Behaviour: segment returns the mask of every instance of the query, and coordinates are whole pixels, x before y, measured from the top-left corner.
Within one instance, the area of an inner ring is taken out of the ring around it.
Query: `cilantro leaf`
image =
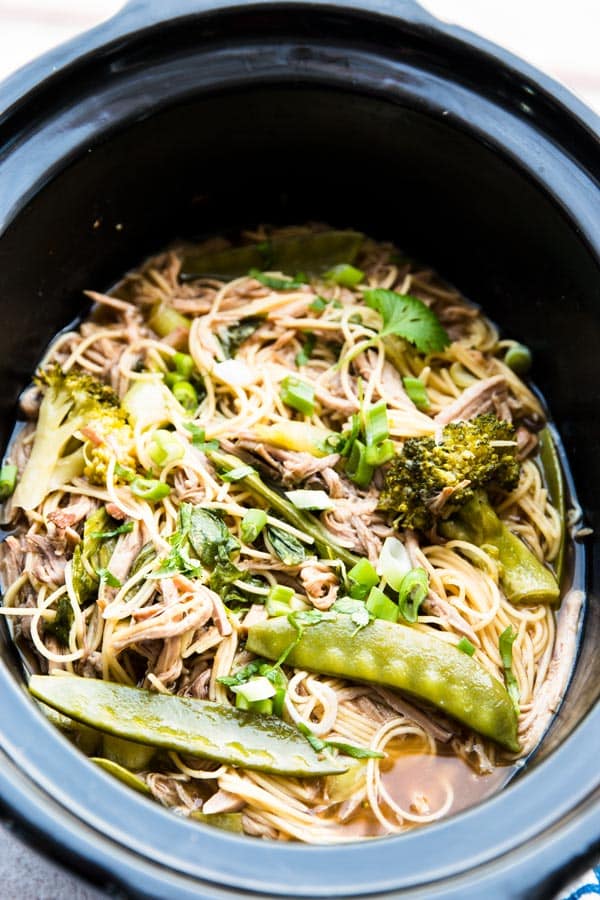
[[[350,615],[352,623],[357,626],[354,633],[369,624],[372,617],[364,602],[361,600],[346,596],[339,599],[332,605],[332,610],[339,613]]]
[[[389,335],[396,335],[412,343],[421,354],[444,350],[450,343],[449,337],[433,311],[417,298],[385,289],[372,289],[364,292],[364,299],[367,306],[377,311],[382,319],[382,326],[378,336],[382,338]]]

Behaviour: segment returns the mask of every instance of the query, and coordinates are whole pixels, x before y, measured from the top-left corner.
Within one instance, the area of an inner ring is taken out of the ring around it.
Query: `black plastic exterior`
[[[437,268],[535,352],[535,379],[551,402],[589,525],[600,526],[600,405],[599,150],[597,118],[563,90],[509,55],[464,32],[442,25],[413,3],[358,0],[285,3],[183,2],[132,2],[113,20],[20,71],[2,87],[0,122],[0,293],[4,327],[0,335],[0,425],[6,441],[18,396],[50,336],[82,311],[81,290],[107,287],[127,268],[175,237],[210,233],[260,221],[287,222],[317,218],[391,239]],[[397,838],[332,847],[282,846],[240,838],[184,822],[128,791],[91,765],[42,719],[26,692],[20,667],[4,632],[0,668],[0,797],[7,817],[16,821],[32,841],[99,884],[119,884],[130,896],[227,898],[232,896],[515,898],[544,897],[600,850],[600,728],[599,583],[597,542],[592,544],[588,574],[589,601],[579,660],[568,696],[535,761],[503,793],[450,820]]]

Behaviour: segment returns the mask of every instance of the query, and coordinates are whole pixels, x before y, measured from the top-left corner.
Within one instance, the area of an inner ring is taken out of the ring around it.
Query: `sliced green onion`
[[[502,633],[499,638],[499,650],[504,671],[505,685],[518,715],[520,696],[518,683],[512,669],[512,660],[513,644],[517,636],[517,632],[509,625]]]
[[[311,385],[293,376],[286,376],[282,381],[280,387],[280,396],[282,401],[287,405],[306,415],[310,415],[315,411],[314,392],[314,387]]]
[[[164,374],[164,380],[169,389],[173,390],[173,387],[178,383],[185,381],[185,377],[177,372],[173,371],[169,371]]]
[[[469,656],[473,656],[475,652],[475,647],[466,637],[462,637],[457,644],[457,649]]]
[[[327,306],[329,301],[321,296],[317,296],[309,305],[308,309],[313,312],[322,312]]]
[[[221,479],[226,482],[235,482],[241,480],[249,475],[257,473],[256,471],[251,465],[240,465],[240,466],[220,474]]]
[[[405,621],[412,623],[416,622],[421,604],[427,595],[429,588],[428,577],[426,571],[422,568],[414,568],[405,575],[402,581],[399,593],[399,606],[400,612]]]
[[[195,412],[198,406],[198,395],[196,390],[190,382],[185,380],[175,382],[172,391],[176,399],[187,412]]]
[[[157,429],[152,436],[149,448],[149,454],[151,459],[157,466],[161,467],[181,459],[185,454],[185,449],[180,440],[175,433],[162,429]]]
[[[298,509],[315,510],[322,511],[332,509],[334,505],[332,500],[326,492],[322,490],[295,490],[285,492],[286,496]]]
[[[295,278],[281,278],[267,274],[253,268],[247,273],[256,280],[273,290],[292,290],[300,288],[307,283],[307,277],[302,273],[298,272]]]
[[[11,496],[15,489],[18,470],[16,465],[8,464],[4,464],[0,469],[0,500],[4,500]]]
[[[125,482],[130,483],[134,481],[136,477],[135,471],[127,467],[122,466],[121,464],[117,462],[114,469],[115,476]]]
[[[367,410],[364,415],[364,421],[365,439],[366,445],[370,447],[379,444],[389,437],[389,431],[386,405],[384,401],[379,401]]]
[[[532,359],[531,351],[524,345],[520,344],[516,344],[508,348],[504,358],[504,361],[508,367],[518,375],[522,375],[527,373],[531,367]]]
[[[394,443],[391,440],[387,439],[374,446],[367,446],[365,456],[366,462],[375,467],[382,465],[392,459],[395,453]]]
[[[130,521],[122,524],[110,530],[99,532],[90,532],[89,537],[96,540],[106,540],[124,533],[128,533],[132,531],[134,526],[134,522]]]
[[[348,478],[361,487],[366,487],[370,484],[373,474],[373,466],[369,465],[366,459],[366,447],[360,440],[356,439],[353,444],[346,465],[345,471]]]
[[[367,558],[361,558],[348,572],[348,578],[355,583],[363,585],[369,588],[377,585],[379,581],[379,577],[374,567]]]
[[[195,368],[193,358],[188,354],[180,352],[176,352],[171,359],[176,372],[185,379],[189,379]]]
[[[169,485],[164,482],[154,479],[145,478],[140,476],[136,476],[131,483],[131,491],[135,496],[148,501],[154,502],[162,499],[169,495],[170,491]]]
[[[397,537],[389,536],[385,540],[381,550],[377,565],[377,572],[394,591],[400,591],[405,576],[411,571],[412,567],[408,553],[402,542]]]
[[[305,341],[302,350],[295,356],[295,362],[298,367],[306,365],[310,359],[314,350],[316,343],[316,335],[312,332],[307,332]]]
[[[353,266],[347,263],[343,263],[335,266],[328,271],[323,276],[325,280],[350,288],[354,287],[364,279],[364,272]]]
[[[198,426],[190,422],[188,422],[183,425],[190,433],[193,446],[200,450],[214,450],[218,449],[218,442],[215,440],[206,441],[205,429]]]
[[[291,602],[294,596],[294,589],[283,585],[274,585],[270,590],[265,603],[265,607],[267,612],[270,617],[285,615],[289,615],[292,611]]]
[[[251,508],[245,513],[241,523],[241,536],[244,543],[248,544],[254,542],[266,524],[267,520],[267,515],[264,510],[256,508]]]
[[[161,337],[166,337],[179,329],[189,331],[191,324],[191,320],[174,309],[161,301],[155,306],[151,315],[148,320],[149,327]]]
[[[382,591],[376,587],[372,587],[366,602],[366,607],[369,612],[374,618],[393,622],[397,622],[399,615],[399,607]]]
[[[422,381],[417,378],[407,376],[402,379],[407,394],[409,398],[415,405],[418,409],[429,409],[431,404],[429,398],[426,388]]]
[[[252,703],[268,699],[274,696],[276,692],[275,687],[268,678],[259,675],[242,684],[232,686],[231,690],[238,695],[241,695],[248,703]]]

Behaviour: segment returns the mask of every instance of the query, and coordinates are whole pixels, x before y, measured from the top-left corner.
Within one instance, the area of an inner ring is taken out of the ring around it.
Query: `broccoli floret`
[[[560,595],[558,584],[552,572],[539,561],[520,538],[511,532],[497,515],[490,503],[487,491],[495,489],[512,490],[517,486],[520,472],[514,428],[511,424],[500,420],[490,413],[467,421],[444,426],[439,443],[433,438],[412,438],[405,442],[403,452],[393,460],[386,476],[380,506],[395,513],[398,523],[407,528],[427,530],[437,523],[439,533],[447,538],[466,541],[481,547],[492,548],[499,567],[499,580],[506,596],[512,603],[557,603]]]
[[[429,530],[438,518],[447,518],[475,496],[476,491],[496,487],[511,491],[518,483],[520,468],[516,455],[515,427],[491,414],[485,414],[468,421],[450,424],[444,427],[439,443],[433,437],[411,438],[405,442],[403,452],[394,458],[387,473],[380,501],[381,508],[395,511],[399,525],[420,530]]]
[[[14,504],[26,510],[34,509],[40,504],[49,491],[58,489],[88,468],[95,481],[99,478],[108,453],[117,456],[133,447],[133,433],[115,392],[109,387],[88,374],[80,372],[63,373],[59,366],[54,365],[38,373],[35,380],[43,392],[32,450],[14,495]]]

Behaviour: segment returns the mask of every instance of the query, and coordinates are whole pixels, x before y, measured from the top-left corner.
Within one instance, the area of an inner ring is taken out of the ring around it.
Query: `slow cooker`
[[[441,24],[410,0],[169,0],[132,0],[115,18],[37,60],[11,77],[0,90],[0,384],[2,441],[6,443],[16,412],[16,402],[50,337],[83,311],[82,289],[107,288],[127,269],[176,238],[231,232],[247,224],[319,220],[394,241],[412,255],[426,261],[534,351],[534,380],[548,399],[589,528],[600,522],[600,211],[598,119],[569,93],[514,57],[465,31]],[[0,796],[4,815],[34,844],[99,884],[133,896],[162,898],[301,897],[545,898],[600,853],[600,653],[598,542],[592,539],[586,556],[588,597],[578,659],[566,698],[535,756],[503,792],[455,817],[402,836],[337,846],[315,847],[242,838],[186,822],[129,791],[91,764],[44,720],[27,693],[25,675],[4,627],[1,636]],[[571,558],[583,577],[583,553]]]

